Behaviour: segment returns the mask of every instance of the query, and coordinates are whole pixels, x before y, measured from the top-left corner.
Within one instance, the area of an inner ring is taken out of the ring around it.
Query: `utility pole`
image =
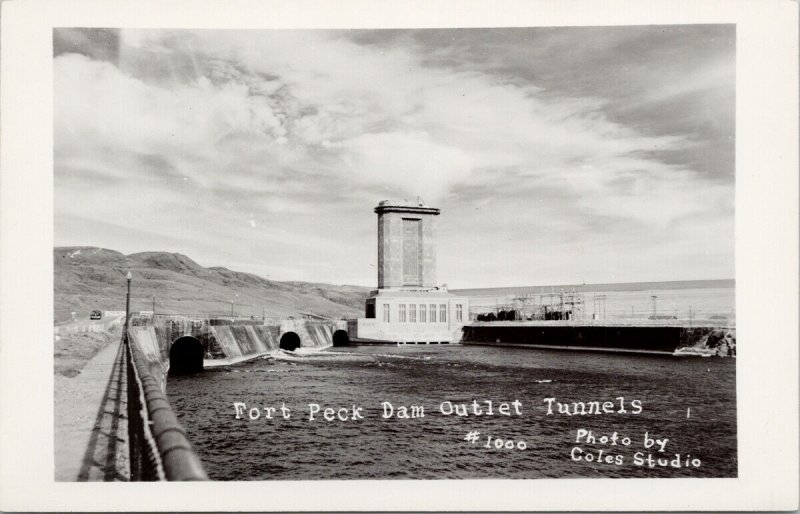
[[[132,276],[132,273],[129,271],[126,276],[127,283],[126,306],[126,311],[125,319],[126,319],[124,328],[127,334],[128,327],[130,314],[130,292]],[[125,337],[125,341],[127,342],[127,337]]]
[[[655,318],[657,311],[657,306],[656,302],[657,298],[657,295],[653,295],[651,296],[653,305],[652,308],[652,314]]]

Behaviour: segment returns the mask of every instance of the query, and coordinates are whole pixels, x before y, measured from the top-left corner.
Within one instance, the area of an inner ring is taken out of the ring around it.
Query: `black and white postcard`
[[[797,13],[790,1],[615,3],[611,11],[583,2],[401,4],[249,3],[69,4],[14,2],[3,5],[3,433],[4,509],[450,510],[709,510],[786,509],[797,508]]]

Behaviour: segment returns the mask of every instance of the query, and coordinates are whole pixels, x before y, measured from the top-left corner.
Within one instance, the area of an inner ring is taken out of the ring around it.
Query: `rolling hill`
[[[88,316],[92,310],[125,310],[126,274],[130,270],[133,275],[131,290],[131,310],[154,310],[160,313],[191,314],[230,314],[281,318],[309,313],[335,318],[359,316],[363,311],[363,302],[370,289],[362,287],[300,282],[284,282],[268,280],[253,274],[234,271],[221,267],[202,267],[184,254],[163,252],[146,252],[127,255],[108,249],[92,247],[56,247],[54,251],[54,268],[55,322],[70,320],[72,311],[79,318]]]

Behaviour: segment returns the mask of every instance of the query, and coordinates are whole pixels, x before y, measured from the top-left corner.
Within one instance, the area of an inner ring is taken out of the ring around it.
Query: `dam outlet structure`
[[[626,320],[585,319],[586,309],[584,296],[576,291],[516,297],[514,307],[503,311],[471,317],[469,299],[449,292],[447,286],[437,282],[437,219],[441,214],[440,209],[426,205],[419,198],[417,202],[382,200],[374,210],[377,215],[377,288],[365,299],[365,317],[347,321],[347,333],[354,344],[418,345],[423,344],[470,344],[551,348],[593,351],[646,353],[692,355],[735,355],[735,328],[717,325],[711,322],[700,325],[670,317]],[[704,341],[722,341],[721,345],[704,346]],[[604,308],[605,295],[597,297]]]
[[[179,315],[133,316],[127,331],[129,339],[138,346],[152,365],[159,368],[158,375],[194,373],[207,367],[233,364],[264,355],[277,350],[294,351],[300,348],[321,348],[349,344],[348,323],[344,320],[287,319],[265,324],[261,321],[248,319],[191,317]]]
[[[446,285],[437,284],[437,262],[436,245],[438,208],[428,206],[420,201],[415,202],[383,200],[374,210],[377,215],[377,278],[378,288],[370,293],[365,302],[365,316],[349,322],[349,337],[358,344],[458,344],[461,339],[461,329],[468,317],[469,307],[467,298],[448,293]]]
[[[350,344],[346,320],[330,320],[288,319],[266,325],[255,320],[191,317],[177,315],[131,316],[123,332],[122,341],[126,356],[126,379],[128,399],[128,457],[131,481],[175,481],[208,479],[201,462],[189,442],[186,432],[179,422],[166,397],[167,377],[171,375],[200,373],[207,367],[235,364],[256,358],[275,351],[294,351],[300,348],[320,348]]]

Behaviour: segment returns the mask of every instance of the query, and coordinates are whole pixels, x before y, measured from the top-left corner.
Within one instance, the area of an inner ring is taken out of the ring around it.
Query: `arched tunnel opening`
[[[349,337],[346,331],[342,330],[338,330],[333,333],[332,342],[334,347],[347,346],[350,342]]]
[[[178,375],[198,373],[203,371],[203,365],[204,351],[203,344],[196,338],[189,336],[184,336],[176,340],[172,345],[170,349],[170,360],[169,375]]]
[[[280,349],[288,351],[294,351],[301,346],[301,341],[299,336],[294,332],[287,332],[281,337],[279,345]]]

